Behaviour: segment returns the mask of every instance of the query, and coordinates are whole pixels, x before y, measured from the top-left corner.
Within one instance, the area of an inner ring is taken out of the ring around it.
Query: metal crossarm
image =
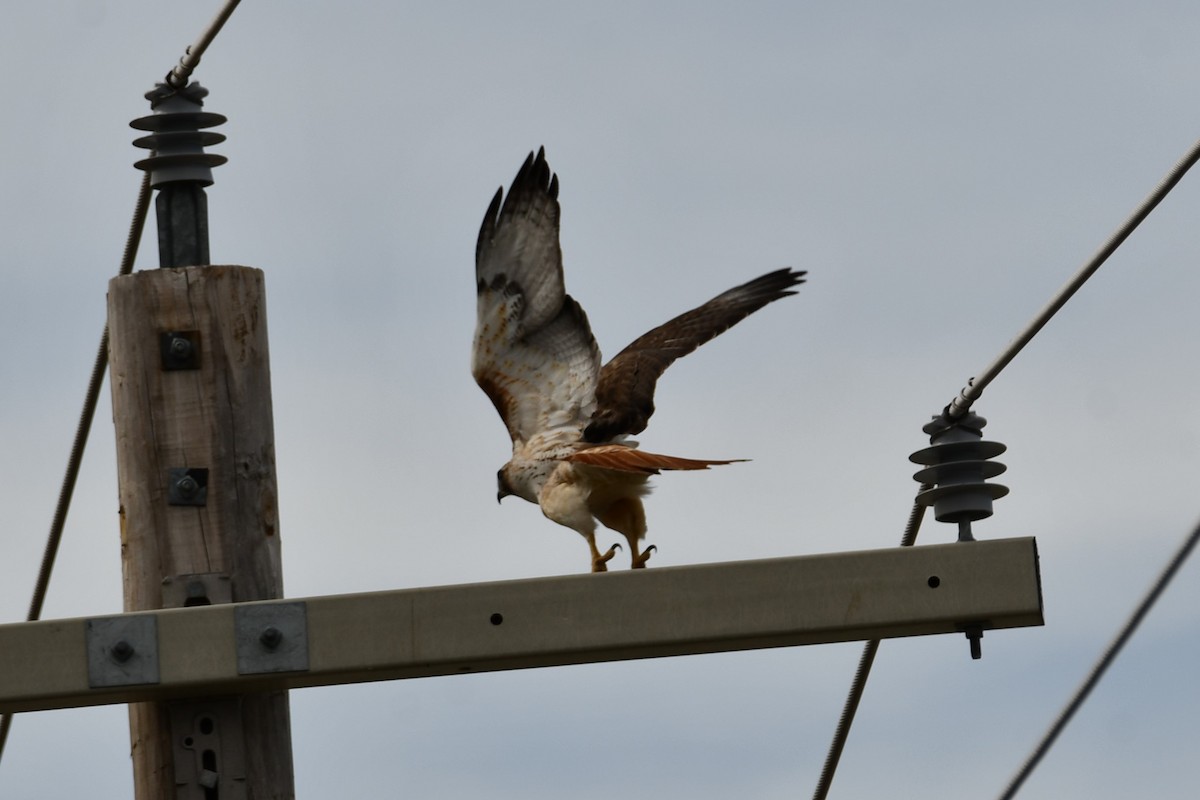
[[[954,632],[973,626],[995,629],[1043,624],[1036,546],[1032,537],[453,586],[158,610],[91,619],[51,620],[0,626],[0,711],[21,711],[261,691],[275,689]]]

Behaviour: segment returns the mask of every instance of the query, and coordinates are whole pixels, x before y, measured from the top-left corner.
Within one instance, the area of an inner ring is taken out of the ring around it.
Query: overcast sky
[[[292,597],[578,573],[589,566],[585,543],[516,498],[496,507],[494,473],[510,454],[507,434],[467,369],[474,319],[473,246],[490,197],[540,144],[559,177],[567,289],[583,304],[607,356],[647,329],[735,284],[782,265],[810,270],[806,286],[675,365],[661,382],[645,448],[683,456],[754,459],[705,473],[663,475],[648,503],[652,567],[889,547],[898,543],[916,485],[907,455],[928,443],[920,428],[990,361],[1200,136],[1200,7],[1193,3],[428,3],[244,1],[194,74],[211,92],[205,109],[229,116],[209,201],[212,260],[263,268],[267,282],[285,589]],[[1198,174],[1188,178],[976,404],[990,438],[1006,443],[1010,494],[975,531],[980,538],[1038,537],[1047,625],[988,634],[978,663],[960,635],[884,641],[831,797],[991,797],[998,794],[1200,514]],[[290,695],[299,797],[795,798],[811,795],[862,645],[851,644],[303,690]],[[128,120],[150,113],[144,97],[220,7],[219,0],[50,0],[9,5],[1,30],[0,483],[6,514],[0,537],[0,622],[23,620],[140,178]],[[1189,564],[1021,794],[1021,798],[1195,798],[1200,705],[1193,674],[1200,647],[1198,564]],[[16,719],[0,771],[0,797],[131,796],[126,710],[119,706],[25,714]],[[111,408],[106,386],[45,609],[45,618],[116,614],[122,602]],[[921,543],[953,541],[953,527],[927,521]],[[153,234],[146,235],[138,269],[157,266]]]

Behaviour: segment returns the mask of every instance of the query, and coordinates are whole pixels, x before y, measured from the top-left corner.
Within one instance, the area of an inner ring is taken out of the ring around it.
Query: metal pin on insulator
[[[170,182],[186,181],[209,187],[213,182],[212,168],[226,163],[227,157],[204,152],[204,147],[225,141],[225,135],[202,129],[215,127],[228,121],[225,116],[200,110],[209,91],[195,82],[179,90],[161,83],[144,96],[150,101],[153,114],[133,120],[130,125],[137,130],[152,131],[150,135],[135,139],[133,145],[153,151],[150,156],[135,163],[136,168],[150,172],[152,187],[157,188]]]
[[[912,477],[919,482],[934,487],[918,493],[917,502],[934,508],[934,516],[939,521],[959,524],[959,541],[973,541],[970,522],[992,516],[993,501],[1008,494],[1008,487],[985,482],[1007,470],[1005,465],[991,460],[1005,451],[1006,446],[998,442],[982,441],[982,430],[987,420],[969,411],[959,419],[950,419],[943,413],[922,428],[930,437],[931,446],[913,453],[909,460],[927,466]]]

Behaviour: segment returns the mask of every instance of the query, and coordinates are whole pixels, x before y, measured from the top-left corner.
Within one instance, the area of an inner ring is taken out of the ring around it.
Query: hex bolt
[[[973,660],[978,660],[982,658],[981,640],[984,636],[982,626],[977,625],[967,626],[965,633],[969,643],[970,651],[970,655]]]
[[[268,649],[273,650],[279,646],[283,638],[283,633],[277,628],[273,626],[269,626],[262,631],[259,639],[260,643]]]
[[[182,337],[177,336],[171,338],[168,348],[171,355],[175,358],[181,361],[190,358],[193,352],[193,345],[191,341]]]
[[[110,651],[112,658],[119,663],[125,663],[129,661],[135,653],[135,648],[127,641],[123,639],[116,642],[112,647]]]
[[[179,495],[186,499],[191,499],[195,497],[199,491],[200,487],[198,482],[190,475],[184,475],[176,481],[175,487]]]

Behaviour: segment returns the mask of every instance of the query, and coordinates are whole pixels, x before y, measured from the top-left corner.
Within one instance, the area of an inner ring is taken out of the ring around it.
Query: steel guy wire
[[[813,796],[815,800],[824,800],[827,796],[868,678],[881,640],[875,639],[866,642],[836,729]],[[914,501],[900,544],[901,547],[910,547],[915,543],[927,505]],[[932,484],[921,484],[917,494],[932,489]]]
[[[988,385],[1016,356],[1149,215],[1200,158],[1200,140],[1190,150],[1168,173],[1158,185],[1037,315],[983,372],[972,378],[946,408],[946,414],[951,419],[957,419],[964,415]]]
[[[1177,550],[1135,610],[1110,644],[1024,764],[1001,795],[998,800],[1012,800],[1024,782],[1040,762],[1077,711],[1087,699],[1094,688],[1192,552],[1200,538],[1199,522]]]
[[[108,364],[108,327],[106,323],[103,331],[88,384],[83,407],[76,430],[26,620],[36,622],[40,617],[73,494],[81,463]],[[150,173],[146,172],[143,177],[120,264],[118,275],[128,275],[132,270],[148,211],[151,192]],[[5,745],[12,720],[12,714],[0,715],[0,760],[2,760]]]
[[[228,0],[196,41],[186,49],[179,62],[166,76],[166,83],[172,88],[178,90],[186,86],[191,75],[207,48],[215,38],[238,5],[241,0]]]

